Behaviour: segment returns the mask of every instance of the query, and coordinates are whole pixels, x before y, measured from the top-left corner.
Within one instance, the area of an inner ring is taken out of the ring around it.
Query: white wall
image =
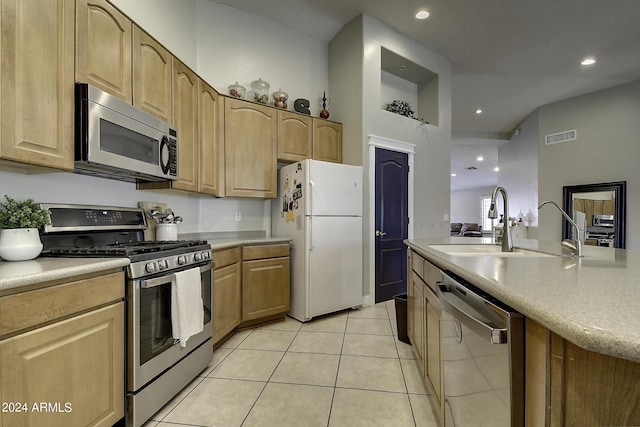
[[[451,93],[450,64],[448,60],[427,50],[410,39],[371,17],[362,15],[345,25],[329,44],[330,61],[329,74],[333,88],[341,88],[332,92],[340,112],[349,118],[349,125],[358,127],[346,130],[343,139],[344,162],[362,165],[365,178],[363,226],[364,236],[364,268],[363,281],[365,301],[373,300],[374,291],[374,211],[372,207],[375,188],[371,179],[373,166],[371,162],[373,147],[369,145],[370,138],[380,140],[399,142],[405,147],[414,146],[412,174],[413,178],[409,185],[415,190],[409,200],[411,218],[410,237],[449,236],[449,221],[444,221],[444,216],[449,214],[450,204],[449,190],[450,185],[451,133]],[[383,106],[389,94],[401,94],[407,91],[407,86],[399,84],[384,76],[381,67],[381,51],[383,47],[439,75],[439,88],[430,93],[438,93],[439,118],[437,126],[430,125],[386,111]]]
[[[539,122],[537,109],[518,126],[519,134],[514,134],[509,142],[498,147],[498,159],[500,170],[498,176],[498,185],[502,186],[507,190],[509,198],[509,216],[517,218],[521,211],[529,228],[529,238],[537,238],[538,216],[538,130]]]
[[[484,196],[490,197],[494,187],[484,187],[465,190],[451,191],[451,222],[464,223],[475,223],[482,224],[480,199]]]
[[[198,232],[199,203],[198,198],[186,196],[178,193],[172,194],[164,192],[135,190],[135,184],[70,173],[34,174],[30,175],[0,171],[0,195],[7,194],[17,199],[31,198],[40,203],[61,203],[132,207],[137,207],[138,201],[144,201],[165,203],[184,219],[183,223],[179,225],[179,233]]]
[[[626,249],[640,249],[640,235],[634,226],[640,222],[640,176],[638,165],[640,157],[640,80],[633,82],[540,107],[539,118],[539,200],[554,200],[561,204],[563,186],[623,181],[627,181],[627,209],[626,214],[627,228]],[[544,209],[539,211],[539,237],[546,240],[559,240],[561,236],[561,216],[556,209]],[[577,129],[577,141],[545,146],[544,135],[572,129]]]
[[[450,64],[448,60],[426,49],[410,39],[371,17],[363,16],[363,38],[364,42],[363,75],[363,129],[365,138],[373,135],[409,143],[415,145],[415,165],[414,176],[415,182],[413,227],[415,237],[445,236],[449,234],[449,222],[444,220],[444,214],[449,214],[450,202],[450,164],[451,142],[451,76]],[[427,125],[413,119],[400,116],[381,109],[381,47],[383,47],[439,75],[439,126]],[[363,165],[368,169],[367,159],[369,147],[363,142]]]
[[[288,109],[293,110],[293,101],[298,98],[304,98],[310,101],[311,115],[319,116],[318,99],[322,97],[324,89],[330,98],[328,75],[328,42],[313,38],[297,30],[259,16],[206,0],[197,0],[198,73],[221,93],[228,94],[228,86],[237,81],[250,92],[251,82],[260,78],[270,83],[270,93],[281,88],[290,95]]]
[[[178,1],[172,0],[111,0],[111,2],[131,19],[144,29],[161,43],[183,62],[193,69],[197,71],[197,34],[195,30],[196,16],[196,0],[182,0]]]

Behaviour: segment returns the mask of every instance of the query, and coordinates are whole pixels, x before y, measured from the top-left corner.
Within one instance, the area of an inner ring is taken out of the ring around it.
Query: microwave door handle
[[[149,279],[141,280],[140,284],[140,288],[145,289],[151,288],[171,282],[175,282],[176,278],[175,274],[168,275]],[[208,271],[212,270],[213,266],[213,262],[208,264],[200,267],[200,272],[201,274]]]
[[[164,135],[161,140],[160,145],[160,164],[162,171],[164,174],[168,173],[170,165],[170,152],[169,143],[168,139],[166,135]],[[166,151],[166,159],[163,158],[165,153]]]

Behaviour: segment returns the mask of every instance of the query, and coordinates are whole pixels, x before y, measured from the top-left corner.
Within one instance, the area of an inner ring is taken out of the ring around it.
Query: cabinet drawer
[[[414,252],[412,255],[412,269],[417,273],[419,277],[424,278],[424,264],[425,260],[420,256]]]
[[[240,247],[235,247],[229,249],[217,251],[213,253],[213,262],[215,263],[214,268],[216,270],[238,262],[240,261],[241,253]]]
[[[242,253],[242,257],[243,261],[270,258],[284,257],[289,256],[289,252],[290,248],[288,244],[278,244],[276,245],[265,245],[247,246],[243,247]]]
[[[0,299],[0,336],[26,329],[77,313],[112,302],[124,299],[124,271],[114,273],[49,287],[6,296]]]
[[[436,291],[437,283],[442,280],[442,273],[437,267],[426,260],[424,260],[423,267],[424,279],[427,284],[431,289],[434,293]]]

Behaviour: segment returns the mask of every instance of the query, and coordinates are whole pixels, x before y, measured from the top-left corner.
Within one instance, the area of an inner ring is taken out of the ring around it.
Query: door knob
[[[382,231],[376,230],[375,235],[378,236],[382,237],[386,236],[387,233]]]

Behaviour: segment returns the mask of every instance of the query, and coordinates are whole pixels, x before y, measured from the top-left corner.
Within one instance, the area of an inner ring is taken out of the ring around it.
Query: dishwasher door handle
[[[477,333],[481,336],[486,337],[485,334],[489,333],[489,341],[493,344],[506,344],[508,339],[507,328],[496,328],[479,319],[468,313],[462,308],[458,306],[445,295],[450,293],[446,285],[442,284],[442,282],[438,282],[437,289],[437,295],[444,307],[455,317],[468,327]]]

